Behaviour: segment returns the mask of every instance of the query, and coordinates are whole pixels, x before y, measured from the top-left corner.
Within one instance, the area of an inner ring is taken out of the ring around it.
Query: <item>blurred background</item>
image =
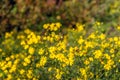
[[[35,30],[40,30],[42,29],[42,25],[46,23],[57,22],[61,22],[64,27],[74,27],[77,21],[78,22],[82,24],[86,24],[88,29],[91,25],[92,24],[96,21],[102,22],[105,23],[104,27],[107,26],[113,26],[120,25],[120,0],[1,0],[0,3],[0,34],[2,34],[6,32],[6,31],[10,31],[14,29],[14,28],[18,30],[18,31],[28,28]]]

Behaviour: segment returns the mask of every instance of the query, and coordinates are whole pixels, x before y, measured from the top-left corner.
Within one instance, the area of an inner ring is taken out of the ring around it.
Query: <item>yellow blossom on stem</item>
[[[28,51],[30,54],[34,54],[35,49],[33,47],[29,47]]]

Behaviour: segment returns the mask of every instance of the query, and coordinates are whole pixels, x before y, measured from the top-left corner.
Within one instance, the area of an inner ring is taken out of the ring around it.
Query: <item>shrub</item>
[[[44,33],[40,32],[35,32],[26,28],[24,31],[16,32],[15,30],[8,33],[6,31],[5,36],[1,37],[3,38],[0,43],[0,73],[0,79],[8,79],[6,80],[15,79],[19,79],[17,80],[23,79],[27,79],[40,80],[38,79],[47,80],[58,80],[73,79],[77,80],[100,79],[109,79],[118,80],[120,75],[119,73],[120,63],[120,37],[118,36],[108,36],[100,31],[100,27],[103,27],[98,22],[94,25],[93,30],[90,34],[87,34],[87,31],[85,30],[85,26],[78,23],[76,25],[76,29],[68,29],[68,33],[65,35],[61,35],[63,34],[59,31],[62,25],[58,22],[59,23],[48,23],[43,25],[43,29],[46,31]],[[116,31],[120,31],[120,29],[119,25],[116,29]]]
[[[119,1],[115,0],[114,1],[108,0],[103,1],[103,0],[100,1],[96,0],[74,0],[70,1],[64,0],[58,0],[61,2],[55,2],[55,0],[41,0],[43,1],[35,0],[2,0],[0,3],[1,10],[0,11],[0,33],[7,31],[11,31],[13,28],[17,28],[18,30],[23,29],[29,27],[33,29],[42,29],[42,25],[45,23],[50,22],[55,22],[59,21],[64,25],[68,27],[68,26],[72,26],[77,22],[89,24],[97,20],[100,21],[109,23],[109,22],[113,24],[113,23],[115,24],[116,20],[118,23],[119,13]]]

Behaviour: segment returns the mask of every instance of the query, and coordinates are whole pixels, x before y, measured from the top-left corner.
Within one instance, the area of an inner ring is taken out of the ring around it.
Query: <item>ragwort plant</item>
[[[45,24],[43,25],[44,33],[42,32],[35,32],[29,29],[25,29],[24,31],[16,32],[15,30],[11,32],[6,32],[5,36],[1,37],[3,38],[0,43],[0,65],[0,79],[3,80],[27,80],[25,79],[32,80],[83,80],[90,80],[107,79],[118,80],[120,75],[120,37],[118,36],[109,37],[104,33],[101,32],[100,29],[102,25],[98,22],[95,23],[93,30],[90,34],[87,34],[87,32],[85,29],[85,25],[80,25],[82,24],[77,23],[75,29],[68,29],[68,33],[66,35],[62,35],[59,30],[62,25],[63,24],[57,23],[51,23]],[[120,29],[119,25],[116,29],[116,30],[120,30]]]

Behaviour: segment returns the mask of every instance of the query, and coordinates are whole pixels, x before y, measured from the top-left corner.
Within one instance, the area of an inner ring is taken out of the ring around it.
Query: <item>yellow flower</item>
[[[56,35],[54,37],[57,42],[60,38],[60,36]]]
[[[57,27],[54,27],[54,31],[57,31]]]
[[[25,62],[21,63],[24,65],[22,66],[26,66],[29,65]]]
[[[101,43],[101,47],[104,48],[106,48],[110,46],[110,44],[106,42],[107,43]]]
[[[29,45],[24,45],[24,49],[28,49],[29,47]]]
[[[61,74],[57,74],[56,76],[57,80],[60,80],[61,78]]]
[[[30,79],[32,79],[32,75],[31,74],[27,74],[27,77]]]
[[[52,53],[48,56],[52,59],[56,58],[56,55],[53,53]]]
[[[104,66],[105,71],[106,70],[110,70],[111,69],[111,65],[107,64],[105,65]]]
[[[80,71],[82,75],[86,75],[86,70],[84,68],[80,68]]]
[[[15,58],[18,58],[19,56],[19,54],[17,54],[16,53]]]
[[[18,34],[17,39],[25,39],[25,36],[23,35],[19,35]]]
[[[108,54],[104,54],[104,55],[106,59],[110,59],[110,56]]]
[[[11,67],[12,65],[12,61],[8,61],[8,62],[7,66]]]
[[[65,54],[60,53],[56,55],[56,57],[59,61],[64,62],[66,62],[64,60],[66,59],[64,55]]]
[[[9,61],[10,59],[10,57],[6,57],[6,61]]]
[[[102,23],[98,21],[96,21],[95,25],[100,26]]]
[[[100,50],[96,50],[93,54],[94,54],[96,59],[100,58],[102,56],[102,52]]]
[[[118,45],[120,46],[120,41],[118,41]],[[119,39],[120,39],[120,38],[119,37]]]
[[[0,52],[2,52],[2,49],[0,47]]]
[[[27,42],[28,45],[34,44],[32,43],[34,42],[32,38],[30,38]]]
[[[84,26],[86,26],[79,23],[76,23],[77,32],[78,31],[83,31],[84,30]]]
[[[34,54],[35,49],[33,47],[29,47],[28,51],[30,54]]]
[[[8,74],[8,70],[4,70],[4,73],[7,74]]]
[[[50,26],[50,31],[53,31],[54,29],[54,24],[53,22]]]
[[[33,76],[33,71],[32,70],[28,70],[27,76],[30,80]]]
[[[81,44],[85,41],[84,40],[81,35],[80,38],[78,41],[79,44]]]
[[[63,25],[62,24],[58,22],[56,24],[57,28],[61,28],[59,27]]]
[[[4,65],[4,67],[3,65],[1,69],[4,71],[6,70],[7,66],[8,65]]]
[[[19,71],[21,75],[23,75],[25,71],[26,70],[22,69]]]
[[[114,53],[113,55],[112,53],[111,57],[115,57]]]
[[[48,24],[44,24],[43,27],[45,29],[46,29],[51,25]]]
[[[23,45],[25,45],[26,44],[24,40],[22,40],[20,44]]]
[[[5,38],[8,38],[12,36],[10,33],[6,32],[5,34]]]
[[[17,65],[20,60],[18,59],[17,58],[14,62],[15,65]]]
[[[13,75],[9,74],[6,76],[8,77],[7,80],[12,80],[12,76]]]
[[[9,71],[11,73],[16,71],[16,65],[13,65]]]
[[[33,78],[33,80],[39,80],[37,78]]]
[[[105,39],[105,34],[101,33],[103,34],[100,34],[99,38],[102,40]]]
[[[110,49],[110,53],[114,53],[114,49]]]
[[[24,61],[29,64],[31,62],[29,58],[25,58]]]
[[[69,53],[68,56],[69,65],[72,66],[74,62],[74,54],[73,53]]]
[[[48,71],[51,71],[52,69],[52,67],[50,67],[49,66]]]
[[[91,57],[88,58],[90,59],[88,60],[93,61],[93,58]]]
[[[47,60],[48,59],[44,56],[42,56],[40,60],[40,66],[44,66],[46,64]]]
[[[114,41],[118,42],[116,41],[118,41],[118,37],[114,37]]]
[[[10,58],[13,59],[16,57],[13,55],[11,55]]]
[[[90,38],[95,39],[96,37],[94,33],[91,33],[89,37]]]
[[[117,26],[117,29],[120,30],[120,26]]]
[[[87,65],[91,63],[87,60],[85,60],[84,64]]]
[[[17,78],[17,80],[22,80],[19,78]]]
[[[113,67],[111,66],[114,66],[114,61],[110,59],[106,62],[108,63],[104,65],[104,69],[109,70]]]
[[[49,51],[50,53],[54,53],[56,50],[57,49],[53,46],[51,46],[50,48],[49,46]]]
[[[96,22],[96,23],[99,27],[100,23],[100,22]]]
[[[120,64],[120,59],[118,61]]]
[[[36,63],[36,68],[40,67],[40,64],[38,63]]]
[[[25,28],[24,33],[29,34],[30,34],[31,31],[29,29],[26,29]]]
[[[94,43],[90,41],[86,41],[85,44],[86,44],[85,49],[89,48],[89,47],[93,48],[94,47]]]
[[[62,72],[58,69],[56,69],[56,73],[57,73],[55,77],[58,79],[56,80],[60,80],[63,73],[64,72]]]
[[[38,52],[39,55],[41,55],[45,52],[44,51],[41,47]]]

